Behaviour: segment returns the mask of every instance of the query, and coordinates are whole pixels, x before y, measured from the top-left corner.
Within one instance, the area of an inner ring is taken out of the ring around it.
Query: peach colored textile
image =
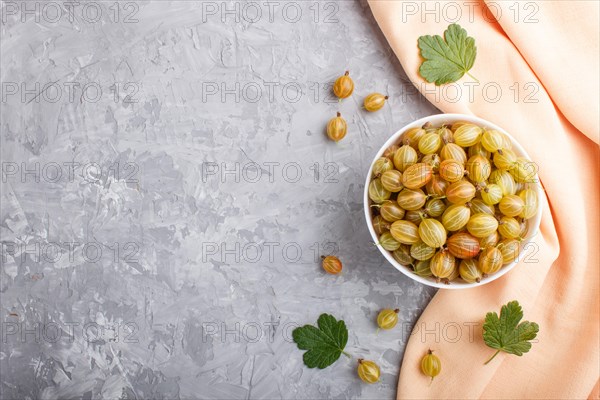
[[[547,194],[541,228],[527,257],[509,273],[491,284],[467,290],[440,290],[423,313],[407,346],[399,377],[398,398],[477,398],[570,399],[597,398],[600,372],[599,345],[599,271],[600,267],[599,176],[599,3],[594,1],[489,2],[489,9],[484,2],[440,2],[369,0],[372,12],[409,78],[430,101],[444,112],[474,114],[498,124],[515,136],[539,166],[539,175]],[[476,41],[478,53],[471,74],[481,82],[469,92],[473,79],[465,75],[458,83],[439,88],[425,82],[417,72],[421,61],[417,44],[417,37],[427,34],[442,34],[450,22],[459,22]],[[524,308],[525,319],[540,323],[540,333],[530,352],[521,357],[500,353],[488,366],[482,364],[495,352],[484,344],[481,336],[483,319],[487,311],[497,310],[510,300],[518,300]],[[419,372],[420,359],[430,347],[442,360],[442,372],[432,383]],[[456,20],[456,7],[462,7],[462,16]],[[469,324],[476,324],[473,335],[469,335]],[[460,338],[456,341],[456,325],[461,327]],[[424,13],[425,7],[438,15]],[[463,93],[456,100],[457,88]]]

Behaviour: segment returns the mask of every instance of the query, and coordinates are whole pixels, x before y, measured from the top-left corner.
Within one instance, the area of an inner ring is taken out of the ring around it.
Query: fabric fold
[[[600,222],[598,124],[600,120],[599,87],[599,10],[597,2],[579,1],[501,2],[434,2],[421,2],[394,0],[369,0],[374,16],[409,78],[428,100],[444,112],[474,114],[502,126],[520,142],[538,166],[540,179],[547,193],[540,230],[513,270],[493,283],[468,290],[438,292],[415,326],[415,332],[442,327],[437,335],[414,334],[407,345],[398,383],[398,398],[545,398],[597,398],[600,372],[599,340]],[[451,22],[458,22],[477,43],[477,58],[470,72],[479,82],[465,76],[459,82],[439,87],[425,82],[418,72],[421,61],[416,41],[420,35],[441,35]],[[482,365],[493,352],[482,340],[482,323],[487,311],[499,312],[500,306],[512,300],[518,300],[524,308],[525,318],[540,324],[540,333],[531,351],[521,357],[502,353],[486,366]],[[428,348],[435,350],[442,362],[442,372],[432,383],[419,372],[419,361]],[[458,18],[449,19],[448,7],[459,8]],[[449,337],[450,329],[458,329],[459,336]]]

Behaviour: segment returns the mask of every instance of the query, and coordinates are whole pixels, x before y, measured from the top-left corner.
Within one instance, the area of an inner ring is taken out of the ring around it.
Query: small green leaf
[[[348,337],[348,333],[344,320],[337,321],[333,316],[326,314],[322,314],[318,319],[317,324],[318,328],[311,325],[307,325],[295,329],[292,333],[293,339],[301,350],[307,350],[302,357],[306,367],[323,369],[334,363],[341,355],[347,343]]]
[[[427,35],[419,37],[418,44],[421,56],[426,60],[420,66],[419,72],[423,78],[430,82],[435,82],[436,86],[457,81],[461,78],[472,68],[475,60],[477,51],[474,38],[467,36],[467,31],[457,24],[451,24],[444,33],[444,38],[438,35],[433,36]],[[473,79],[477,80],[470,75]]]
[[[519,323],[523,317],[523,312],[521,307],[517,301],[512,301],[501,307],[500,317],[496,312],[491,312],[487,313],[483,327],[483,338],[487,346],[498,350],[486,363],[490,361],[501,351],[519,356],[521,356],[526,353],[531,349],[531,340],[535,339],[539,330],[538,324],[532,322],[526,321]]]

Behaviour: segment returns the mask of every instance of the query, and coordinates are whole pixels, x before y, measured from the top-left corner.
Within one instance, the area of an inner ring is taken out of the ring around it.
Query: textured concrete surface
[[[363,181],[373,155],[393,132],[410,121],[437,112],[414,91],[378,29],[365,3],[348,1],[212,2],[189,1],[93,2],[1,2],[1,147],[2,169],[0,228],[2,245],[1,298],[2,339],[0,357],[1,399],[157,399],[394,398],[401,356],[411,327],[434,293],[392,269],[372,244],[363,217]],[[347,351],[353,355],[322,371],[307,369],[290,335],[293,327],[314,322],[323,311],[344,319],[350,329]],[[382,381],[375,385],[362,385],[355,373],[356,357],[372,359],[382,367]],[[340,104],[330,96],[330,83],[348,68],[357,85],[354,95]],[[337,145],[325,139],[324,125],[339,109],[349,124],[348,137]],[[376,334],[375,316],[383,307],[400,307],[401,327]],[[375,90],[391,95],[384,110],[370,115],[360,108],[363,97]],[[345,262],[341,276],[326,276],[319,267],[319,255],[335,253]]]

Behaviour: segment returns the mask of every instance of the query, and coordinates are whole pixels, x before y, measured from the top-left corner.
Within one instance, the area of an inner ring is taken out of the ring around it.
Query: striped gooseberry
[[[420,260],[415,263],[413,267],[413,272],[417,275],[423,277],[428,277],[432,276],[432,273],[430,267],[430,259],[426,260]]]
[[[466,171],[467,169],[469,179],[473,182],[481,183],[486,181],[489,177],[491,173],[491,165],[489,159],[481,155],[476,155],[469,158],[466,164]]]
[[[448,143],[453,143],[454,139],[452,130],[445,126],[441,126],[437,131],[444,145]]]
[[[468,233],[464,232],[460,232],[454,234],[447,239],[446,245],[450,254],[458,258],[464,259],[468,259],[476,257],[479,253],[480,249],[480,244],[478,239]]]
[[[422,241],[420,241],[410,246],[410,251],[411,257],[417,260],[421,261],[430,259],[435,254],[436,250]]]
[[[474,185],[466,180],[465,179],[455,182],[449,185],[446,191],[446,196],[447,200],[454,204],[464,204],[470,201],[476,194],[476,189]]]
[[[525,205],[523,200],[520,196],[514,195],[505,195],[501,200],[498,205],[499,211],[504,215],[510,217],[514,217],[519,215],[523,210]]]
[[[468,206],[460,204],[453,204],[447,208],[442,216],[442,223],[445,228],[446,229],[451,232],[457,231],[465,227],[469,220],[471,215],[471,210]]]
[[[373,165],[372,172],[372,173],[374,177],[378,177],[382,174],[387,171],[393,170],[394,166],[393,161],[387,157],[381,157],[375,161]]]
[[[484,213],[492,215],[495,215],[496,210],[495,209],[494,205],[490,205],[485,203],[482,199],[477,198],[473,198],[469,203],[471,207],[471,210],[473,214],[478,213]]]
[[[405,210],[400,207],[397,202],[388,200],[381,204],[379,210],[380,214],[383,219],[389,222],[394,222],[401,219],[405,217]]]
[[[366,111],[373,112],[380,110],[384,106],[386,101],[389,97],[380,93],[372,93],[367,96],[364,100],[363,104]]]
[[[377,320],[377,324],[379,328],[387,330],[391,329],[395,327],[398,321],[398,317],[399,309],[383,309],[378,313]]]
[[[536,179],[538,168],[537,164],[526,159],[522,157],[518,157],[509,172],[514,178],[516,182],[521,183],[531,183],[536,182],[537,178]]]
[[[444,212],[446,210],[447,206],[443,200],[436,198],[432,198],[427,201],[425,205],[424,210],[426,214],[432,217],[437,217],[441,216]]]
[[[432,154],[438,151],[438,150],[443,144],[442,140],[440,136],[437,132],[426,133],[419,141],[418,146],[419,151],[423,154]]]
[[[322,267],[327,273],[332,274],[339,274],[342,270],[342,264],[338,257],[332,256],[322,256]]]
[[[425,218],[418,227],[418,232],[421,240],[429,246],[433,248],[437,248],[441,247],[445,244],[447,237],[446,231],[442,223],[437,220],[433,218]]]
[[[373,218],[373,227],[376,233],[379,235],[387,231],[389,231],[391,224],[390,222],[385,220],[381,215],[378,215]]]
[[[490,158],[490,153],[483,147],[481,143],[478,143],[468,148],[468,152],[467,153],[469,157],[474,157],[472,156],[480,155],[487,158]]]
[[[336,117],[333,118],[328,122],[326,130],[327,136],[332,140],[336,142],[340,141],[342,139],[346,136],[347,130],[347,124],[345,120],[341,117],[341,113],[338,112]]]
[[[459,181],[463,178],[465,174],[465,170],[463,165],[459,162],[453,159],[446,159],[440,163],[439,170],[440,177],[446,181],[452,183]]]
[[[422,209],[418,209],[420,210],[411,210],[407,211],[405,215],[404,220],[411,222],[418,226],[422,221],[422,220],[426,215],[424,210]]]
[[[500,270],[503,265],[503,259],[501,251],[496,247],[488,247],[481,252],[479,259],[478,265],[481,271],[485,274],[491,274],[495,273]]]
[[[487,184],[480,192],[481,198],[486,204],[490,205],[494,205],[499,203],[503,196],[503,192],[501,187],[496,184]]]
[[[494,170],[490,175],[489,179],[489,183],[496,184],[501,187],[504,195],[515,194],[517,189],[517,185],[512,175],[508,171],[500,170]]]
[[[482,238],[486,237],[490,235],[498,229],[498,220],[493,216],[489,214],[482,213],[478,213],[471,216],[467,224],[467,229],[470,234],[478,238]]]
[[[427,200],[428,196],[420,189],[411,189],[405,188],[397,195],[397,201],[400,206],[401,207],[406,210],[417,210],[423,207]]]
[[[455,257],[450,254],[448,250],[442,249],[435,254],[432,258],[430,262],[430,267],[432,274],[436,277],[438,281],[444,278],[447,278],[453,274],[456,267],[456,262]]]
[[[354,84],[353,80],[349,77],[349,71],[346,71],[344,75],[337,78],[333,86],[333,91],[336,96],[341,99],[349,97],[353,92],[354,88]]]
[[[385,189],[382,184],[381,179],[377,178],[373,179],[369,185],[368,193],[371,200],[376,203],[381,203],[390,198],[391,192]]]
[[[500,239],[500,234],[496,231],[493,232],[493,233],[485,237],[479,238],[480,249],[481,248],[493,247],[497,245]]]
[[[399,148],[399,146],[397,145],[392,145],[385,150],[383,154],[383,157],[385,157],[391,160],[393,160],[394,155],[395,153]]]
[[[409,144],[413,149],[418,148],[419,141],[426,133],[425,129],[419,127],[416,128],[412,128],[403,133],[402,138],[402,143]]]
[[[532,218],[537,213],[538,203],[537,193],[533,190],[529,189],[525,189],[520,191],[518,195],[523,201],[524,205],[523,209],[519,215],[521,218],[528,219]]]
[[[483,132],[482,128],[478,126],[473,124],[468,123],[461,126],[454,131],[454,142],[458,145],[462,147],[469,147],[477,144],[480,140]]]
[[[511,169],[517,161],[517,157],[513,151],[509,149],[504,149],[495,153],[493,157],[494,164],[498,169],[507,170]]]
[[[361,380],[367,383],[372,384],[378,382],[380,378],[380,369],[378,365],[372,361],[362,359],[358,359],[358,365],[357,372]]]
[[[434,174],[431,179],[426,185],[426,189],[429,194],[432,195],[441,197],[445,195],[446,190],[449,185],[449,183],[441,178],[441,176],[437,174]]]
[[[483,133],[481,140],[482,146],[488,151],[492,153],[496,152],[504,147],[504,138],[502,133],[496,130],[491,129],[489,130],[485,129]]]
[[[406,187],[410,189],[417,189],[422,187],[426,185],[432,178],[433,174],[433,170],[432,166],[425,163],[416,163],[406,168],[402,176],[402,184]]]
[[[392,223],[390,229],[390,233],[394,239],[400,243],[404,244],[408,244],[412,245],[420,241],[417,225],[408,221],[403,220],[399,220]]]
[[[395,152],[393,160],[396,169],[402,172],[411,165],[417,163],[419,157],[415,149],[408,145],[404,145]]]
[[[401,244],[393,237],[389,231],[388,232],[384,232],[379,238],[379,244],[386,250],[390,251],[394,251],[399,249]]]
[[[393,193],[401,191],[404,187],[402,181],[403,183],[403,174],[397,170],[393,169],[383,173],[380,178],[384,189]]]
[[[515,239],[520,237],[521,227],[518,221],[514,218],[505,216],[500,219],[498,226],[498,231],[503,238],[511,239]]]
[[[470,259],[465,259],[460,262],[459,269],[459,273],[462,279],[469,283],[479,283],[483,277],[483,272],[479,269],[477,261]]]
[[[454,160],[458,162],[462,165],[466,164],[467,159],[467,155],[463,148],[458,145],[454,143],[448,143],[443,146],[440,152],[440,157],[442,161],[447,160]]]
[[[436,153],[432,153],[434,154],[428,154],[423,156],[421,160],[421,162],[431,166],[434,169],[440,168],[439,167],[441,161],[440,156]]]
[[[505,265],[511,263],[517,259],[519,255],[520,249],[520,244],[518,240],[512,239],[503,239],[498,243],[497,247],[500,251],[502,255],[503,263]]]
[[[395,260],[402,265],[406,266],[411,265],[415,261],[412,257],[410,253],[411,246],[403,244],[401,244],[399,248],[392,252],[392,255]]]

